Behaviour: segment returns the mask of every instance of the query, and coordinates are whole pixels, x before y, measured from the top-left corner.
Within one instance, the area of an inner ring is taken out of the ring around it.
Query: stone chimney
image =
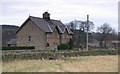
[[[43,14],[43,18],[49,20],[50,20],[50,14],[48,12],[44,12]]]

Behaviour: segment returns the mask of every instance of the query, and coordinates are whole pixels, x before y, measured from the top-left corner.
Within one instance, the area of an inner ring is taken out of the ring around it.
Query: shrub
[[[43,59],[41,58],[46,59],[57,59],[58,57],[58,60],[61,56],[64,57],[71,57],[84,56],[88,56],[93,55],[91,56],[102,55],[117,55],[118,51],[119,50],[95,50],[81,51],[74,52],[68,51],[69,50],[63,51],[61,50],[56,52],[50,51],[40,51],[34,50],[36,51],[30,50],[31,51],[27,50],[15,50],[17,51],[12,50],[8,50],[4,51],[4,49],[2,55],[2,60],[4,61],[8,61],[12,60],[10,61],[15,60],[29,60],[27,59],[31,60],[36,59],[34,60]]]
[[[68,50],[73,48],[73,40],[71,38],[70,41],[68,43],[64,44],[58,45],[58,50]]]
[[[62,45],[58,45],[58,50],[68,50],[70,48],[69,45],[70,44],[60,44]]]

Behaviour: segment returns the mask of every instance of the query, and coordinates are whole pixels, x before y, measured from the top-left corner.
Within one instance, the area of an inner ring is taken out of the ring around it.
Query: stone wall
[[[51,33],[49,34],[48,32],[47,37],[47,43],[49,43],[49,45],[48,49],[56,50],[58,45],[60,44],[60,38],[58,33],[56,32]]]
[[[62,35],[62,43],[65,44],[63,43],[68,43],[71,38],[72,40],[72,35],[69,35],[66,30]]]
[[[19,30],[17,34],[17,39],[16,37],[17,41],[17,46],[35,46],[35,49],[40,50],[47,50],[45,49],[50,50],[56,50],[58,45],[60,45],[60,37],[57,31],[55,31],[52,33],[46,33],[41,30],[40,31],[40,27],[39,29],[31,20],[29,20],[25,23],[24,27],[21,28],[21,30]],[[69,41],[72,37],[70,34],[69,36],[66,30],[64,34],[62,34],[62,37],[61,42],[64,43],[68,43]]]
[[[35,49],[40,50],[45,50],[46,48],[46,38],[45,33],[41,30],[30,20],[29,19],[27,23],[25,23],[24,27],[20,28],[22,29],[18,31],[17,36],[17,46],[35,46]],[[30,42],[29,40],[30,38]]]
[[[54,49],[52,50],[57,49],[57,46],[60,45],[60,36],[57,31],[56,31],[52,33],[48,33],[47,36],[47,43],[49,43],[49,45],[48,49]],[[62,44],[68,43],[69,41],[72,37],[72,35],[68,35],[67,31],[64,31],[66,32],[62,34],[61,41]]]

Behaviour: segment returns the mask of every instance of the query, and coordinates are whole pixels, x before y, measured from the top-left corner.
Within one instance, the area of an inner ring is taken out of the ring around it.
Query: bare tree
[[[94,28],[94,24],[95,25],[92,21],[82,21],[79,26],[80,30],[84,31],[84,33],[81,33],[79,39],[80,39],[82,40],[78,42],[84,47],[87,45],[87,46],[87,50],[88,48],[87,42],[88,44],[88,38],[90,31],[91,33]],[[87,34],[87,35],[86,36],[86,34]]]
[[[91,21],[90,20],[87,24],[87,21],[83,21],[73,20],[75,21],[71,21],[71,22],[67,24],[72,30],[77,30],[75,29],[79,30],[83,30],[81,31],[88,32],[86,31],[90,32],[92,31],[93,28],[94,30],[94,26],[95,24]]]
[[[68,24],[69,27],[73,30],[74,34],[73,38],[74,42],[74,46],[75,45],[79,47],[85,47],[86,43],[86,33],[87,31],[90,32],[94,29],[94,23],[91,21],[90,20],[87,24],[87,21],[81,21],[76,20],[72,21],[69,23]]]
[[[79,24],[81,24],[81,21],[73,20],[75,21],[71,21],[71,22],[67,24],[71,29],[74,33],[73,38],[74,42],[73,42],[75,47],[78,47],[79,45],[79,40],[80,42],[79,37],[80,32],[78,31],[80,31],[79,28]]]
[[[76,20],[72,21],[71,22],[67,24],[71,29],[72,30],[76,30],[78,27],[78,21]]]
[[[88,24],[87,21],[82,21],[80,25],[79,24],[79,28],[85,32],[88,32],[86,31],[91,32],[94,28],[95,24],[91,21],[88,21]]]
[[[109,24],[105,23],[104,24],[97,28],[97,32],[98,32],[97,38],[96,38],[99,42],[100,47],[106,47],[107,42],[111,40],[112,40],[112,34],[113,34],[115,30],[113,29],[112,28]]]
[[[118,40],[120,40],[120,32],[118,32]]]

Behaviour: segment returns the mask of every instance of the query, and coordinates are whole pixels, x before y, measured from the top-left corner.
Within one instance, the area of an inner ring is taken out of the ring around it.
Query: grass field
[[[3,72],[117,72],[118,70],[118,56],[116,55],[113,56],[113,55],[109,56],[88,56],[74,57],[68,58],[65,60],[60,59],[58,60],[20,60],[9,62],[3,62],[2,67],[3,67],[2,71],[3,69]]]

